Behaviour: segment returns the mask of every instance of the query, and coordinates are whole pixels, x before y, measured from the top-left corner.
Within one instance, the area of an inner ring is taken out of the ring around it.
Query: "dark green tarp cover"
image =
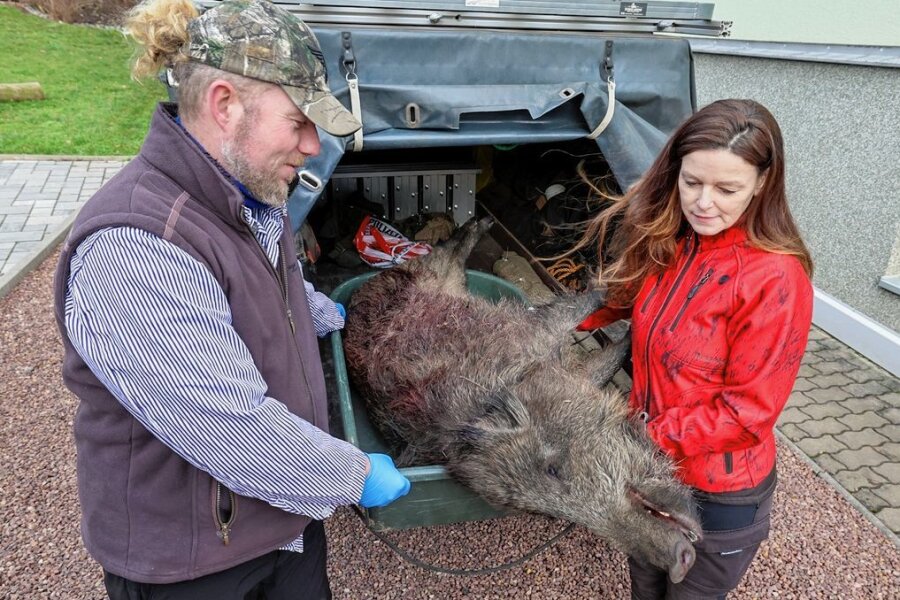
[[[628,187],[643,173],[676,126],[695,109],[692,57],[688,40],[670,38],[478,31],[418,31],[348,28],[359,86],[364,128],[364,150],[569,141],[587,136],[606,115],[609,99],[604,65],[608,40],[612,40],[611,63],[616,86],[614,119],[596,141],[621,187]],[[343,60],[342,29],[314,28],[326,57],[330,88],[347,108],[351,106]],[[344,153],[352,148],[352,137],[337,139],[323,133],[321,155],[308,160],[306,168],[323,181],[328,179]],[[300,185],[288,202],[293,223],[297,229],[319,194]],[[417,106],[418,124],[408,124],[406,108],[411,102]]]

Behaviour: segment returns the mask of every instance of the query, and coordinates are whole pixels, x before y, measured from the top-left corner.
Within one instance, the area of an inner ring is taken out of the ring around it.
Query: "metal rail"
[[[714,3],[656,1],[634,2],[621,2],[617,0],[306,0],[298,3],[326,7],[348,6],[360,8],[415,9],[461,12],[470,11],[556,15],[577,15],[595,17],[622,17],[634,15],[654,19],[713,19]]]
[[[320,3],[276,2],[311,25],[330,26],[379,27],[448,30],[501,30],[586,33],[603,32],[630,34],[678,34],[711,37],[728,37],[732,22],[711,20],[712,4],[690,3],[646,2],[646,15],[641,17],[619,16],[619,2],[591,3],[591,10],[577,3],[525,2],[514,5],[503,3],[503,10],[494,10],[487,6],[465,7],[462,2],[397,1],[391,0],[359,2],[355,0],[342,0],[338,2]],[[218,0],[201,0],[202,5],[208,7],[216,5]],[[525,4],[532,5],[533,11],[524,11]],[[536,10],[541,4],[543,12]]]
[[[721,37],[729,35],[731,23],[696,19],[661,19],[584,16],[475,12],[461,12],[373,8],[327,7],[305,5],[286,5],[289,9],[308,23],[322,25],[349,25],[455,29],[533,30],[540,31],[643,33],[647,34],[668,33]]]

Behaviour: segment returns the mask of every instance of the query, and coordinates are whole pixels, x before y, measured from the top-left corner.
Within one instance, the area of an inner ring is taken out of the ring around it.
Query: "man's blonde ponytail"
[[[199,13],[195,5],[188,0],[148,0],[136,6],[127,14],[125,25],[126,31],[141,47],[135,57],[132,68],[132,78],[137,80],[148,77],[156,77],[163,68],[171,67],[187,59],[180,51],[188,39],[187,26],[189,21],[197,17]]]

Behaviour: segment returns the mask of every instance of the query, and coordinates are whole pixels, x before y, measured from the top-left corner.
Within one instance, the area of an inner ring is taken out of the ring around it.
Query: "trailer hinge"
[[[613,72],[614,68],[613,61],[613,47],[614,43],[613,40],[606,40],[605,45],[604,58],[600,66],[600,72],[601,80],[608,81],[613,79]]]
[[[356,76],[356,61],[352,46],[352,39],[351,32],[346,32],[342,32],[342,41],[343,53],[342,64],[347,78]]]

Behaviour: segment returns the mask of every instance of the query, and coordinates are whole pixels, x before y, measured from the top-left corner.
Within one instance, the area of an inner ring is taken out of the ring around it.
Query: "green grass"
[[[46,98],[40,101],[0,102],[0,154],[94,155],[136,155],[146,131],[156,101],[167,98],[165,87],[157,81],[149,80],[140,85],[130,79],[129,62],[133,51],[131,43],[120,32],[50,21],[0,5],[0,62],[0,83],[40,82]]]

